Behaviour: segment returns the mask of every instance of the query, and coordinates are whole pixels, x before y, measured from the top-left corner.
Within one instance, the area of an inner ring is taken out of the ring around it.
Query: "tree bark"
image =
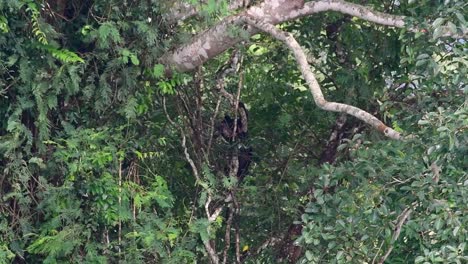
[[[244,40],[243,38],[232,34],[234,28],[237,28],[244,24],[243,21],[246,16],[271,24],[275,25],[283,22],[290,21],[317,13],[327,11],[335,11],[364,19],[377,24],[398,27],[405,27],[404,17],[392,15],[374,11],[364,6],[339,0],[325,0],[308,2],[306,3],[302,0],[266,0],[260,4],[251,7],[235,15],[227,17],[214,26],[201,33],[190,42],[164,55],[160,60],[161,63],[168,67],[167,72],[174,70],[182,72],[192,71],[204,63]],[[259,32],[254,28],[251,27],[246,29],[246,34],[250,36]]]

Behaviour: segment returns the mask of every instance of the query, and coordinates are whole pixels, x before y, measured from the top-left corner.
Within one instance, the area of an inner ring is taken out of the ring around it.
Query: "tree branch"
[[[209,208],[212,200],[211,195],[212,194],[208,194],[207,200],[205,203],[205,210],[208,220],[210,224],[214,221],[215,221],[221,212],[223,208],[223,206],[221,206],[215,209],[215,211],[211,215]],[[216,246],[210,244],[210,240],[207,239],[206,241],[203,241],[205,248],[206,249],[212,263],[217,264],[219,263],[219,258],[216,252],[215,247]],[[210,232],[210,228],[208,225],[207,230],[208,235]]]
[[[182,128],[175,123],[170,117],[167,111],[165,99],[163,96],[163,106],[164,112],[168,120],[171,124],[172,125],[177,128],[181,131],[182,141],[181,145],[182,145],[186,159],[189,163],[191,167],[198,184],[201,180],[198,172],[197,166],[196,168],[194,161],[191,158],[186,145],[186,138],[185,133],[184,133]]]
[[[170,7],[168,11],[164,16],[165,20],[169,23],[172,24],[183,21],[192,17],[199,15],[201,10],[202,5],[205,5],[207,1],[203,0],[197,5],[192,5],[186,2],[182,1],[177,1]],[[240,8],[248,6],[250,4],[250,0],[229,0],[228,11],[234,11]]]
[[[375,11],[367,7],[339,0],[323,0],[304,3],[304,0],[266,0],[260,4],[243,11],[236,15],[226,17],[216,25],[210,28],[196,36],[191,43],[188,43],[166,54],[160,59],[160,63],[168,66],[168,72],[172,68],[182,72],[191,71],[204,63],[210,59],[220,54],[243,40],[241,37],[233,35],[231,28],[241,26],[244,17],[249,16],[255,19],[260,19],[266,23],[275,25],[283,22],[290,21],[317,13],[327,11],[335,11],[354,16],[379,24],[390,26],[401,27],[405,27],[404,17],[392,15]],[[249,37],[259,31],[254,28],[247,28],[246,33]]]
[[[323,0],[317,1],[308,2],[302,9],[297,11],[299,13],[294,15],[295,18],[309,15],[320,12],[329,11],[335,11],[363,19],[373,23],[401,28],[405,26],[404,16],[398,16],[380,12],[371,9],[362,5],[351,3],[345,1],[339,0]]]
[[[412,211],[410,208],[406,208],[398,217],[398,221],[397,223],[392,237],[391,244],[386,253],[382,257],[378,263],[383,264],[388,257],[392,251],[394,247],[394,243],[398,240],[403,224],[405,223],[407,219],[410,215]]]
[[[299,66],[299,68],[307,84],[317,106],[325,110],[329,111],[346,113],[355,117],[365,122],[384,134],[388,137],[394,139],[400,139],[400,134],[367,112],[356,107],[350,105],[339,103],[326,101],[319,85],[307,61],[307,57],[303,49],[295,39],[292,34],[277,29],[274,25],[266,23],[262,21],[256,20],[247,16],[242,19],[247,23],[260,29],[263,31],[268,33],[277,39],[285,43],[287,46],[293,53]]]
[[[229,208],[228,206],[229,213],[228,218],[226,222],[225,235],[225,242],[224,240],[225,245],[223,253],[223,259],[222,263],[225,264],[227,263],[228,256],[228,252],[230,247],[231,241],[231,228],[233,220],[234,214],[234,210],[231,205]]]

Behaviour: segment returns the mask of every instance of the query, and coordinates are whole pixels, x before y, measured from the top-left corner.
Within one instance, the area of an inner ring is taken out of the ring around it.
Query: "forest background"
[[[0,0],[0,263],[467,263],[468,172],[467,3],[462,0],[376,0],[356,1],[322,0],[315,1],[285,0],[248,1],[230,0],[183,1],[83,0]]]

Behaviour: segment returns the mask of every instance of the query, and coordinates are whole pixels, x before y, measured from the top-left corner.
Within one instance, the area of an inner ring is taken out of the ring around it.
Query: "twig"
[[[399,237],[403,224],[405,223],[407,219],[410,215],[412,211],[410,208],[406,208],[398,217],[398,221],[397,223],[392,237],[391,244],[387,251],[382,257],[378,263],[383,264],[388,257],[392,251],[394,247],[394,243],[396,242]]]
[[[238,112],[240,99],[240,95],[243,83],[243,74],[244,73],[240,72],[239,77],[238,87],[236,97],[234,108],[235,108],[234,114],[235,113],[234,123],[233,136],[233,140],[235,140],[236,132],[237,132],[238,120]],[[247,122],[246,117],[244,111],[241,112],[243,112],[241,115],[242,123],[243,127],[242,128],[246,133],[247,129]]]
[[[271,237],[266,240],[255,250],[251,250],[247,253],[247,257],[251,257],[254,256],[259,255],[262,251],[271,246],[274,246],[281,242],[284,238],[285,237],[282,236],[278,237]]]
[[[241,257],[240,240],[240,231],[239,224],[236,220],[235,225],[235,247],[236,259],[236,263],[241,263]]]
[[[210,122],[211,122],[210,127],[210,134],[207,149],[206,153],[210,153],[211,147],[212,145],[213,135],[214,137],[215,121],[218,114],[221,101],[221,96],[219,96],[217,102],[214,114],[213,115]]]
[[[7,92],[9,88],[10,88],[18,82],[19,78],[18,79],[14,79],[10,84],[0,91],[0,95],[1,95]]]
[[[237,51],[234,51],[230,59],[230,63],[227,63],[223,68],[218,75],[217,80],[216,87],[222,95],[228,99],[229,103],[233,106],[235,106],[235,100],[234,96],[225,90],[225,81],[226,77],[228,74],[238,72],[240,68],[239,65],[242,58],[241,54],[239,50],[235,50]]]
[[[385,240],[383,240],[380,245],[377,251],[372,260],[372,264],[374,264],[376,259],[378,256],[385,242]],[[381,233],[380,231],[379,234]]]
[[[236,259],[236,263],[241,263],[240,244],[240,234],[239,221],[239,217],[237,217],[240,213],[240,205],[235,195],[235,191],[232,195],[233,199],[234,211],[234,217],[236,217],[235,222],[234,220],[235,230],[235,245]]]
[[[184,152],[186,159],[189,163],[191,167],[197,181],[198,183],[201,180],[198,173],[198,169],[196,167],[194,162],[191,158],[189,152],[188,154],[188,149],[186,145],[186,138],[185,133],[184,133],[182,128],[175,123],[170,117],[167,111],[165,100],[164,96],[163,99],[163,108],[166,116],[169,122],[174,126],[180,130],[182,138],[182,144],[181,144],[184,150]]]
[[[185,156],[190,165],[192,169],[194,174],[197,181],[198,183],[201,180],[199,176],[198,171],[193,160],[191,158],[188,152],[188,149],[186,145],[186,137],[182,130],[181,129],[182,137],[182,148],[183,146]]]
[[[204,87],[203,75],[202,68],[204,67],[199,67],[199,70],[197,74],[198,84],[199,85],[195,85],[195,88],[197,99],[195,100],[196,104],[195,115],[197,124],[196,129],[197,127],[197,131],[196,136],[197,136],[200,143],[203,142],[203,138],[202,134],[203,128],[203,115],[201,114],[203,107],[204,101],[203,97]],[[208,156],[207,152],[205,152],[205,146],[204,144],[200,144],[199,148],[200,148],[204,157],[207,158]]]

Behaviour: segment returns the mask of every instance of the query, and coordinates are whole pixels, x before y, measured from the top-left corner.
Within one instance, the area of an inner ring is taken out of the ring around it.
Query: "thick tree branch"
[[[168,53],[160,59],[160,62],[171,68],[184,72],[193,70],[207,61],[235,45],[243,40],[241,37],[233,35],[231,29],[242,25],[244,16],[249,16],[254,19],[258,19],[273,25],[311,15],[319,12],[330,11],[337,11],[364,19],[379,24],[398,27],[404,27],[404,17],[391,15],[375,11],[363,6],[339,0],[327,0],[315,1],[304,3],[304,0],[267,0],[262,3],[252,7],[236,15],[227,17],[216,25],[203,32],[193,39],[193,41],[178,48],[175,51]],[[253,35],[259,31],[254,28],[249,28],[245,31],[249,35]]]
[[[400,139],[400,134],[367,112],[356,107],[350,105],[339,103],[326,101],[319,85],[307,61],[307,57],[303,49],[295,39],[291,33],[279,30],[273,25],[246,16],[242,19],[249,24],[254,26],[271,35],[275,38],[285,43],[293,53],[299,66],[299,68],[307,84],[316,104],[321,108],[328,111],[347,113],[365,122],[392,139]]]
[[[358,4],[350,3],[345,1],[339,0],[324,0],[320,1],[315,1],[309,2],[301,9],[296,12],[299,14],[293,14],[295,18],[309,15],[320,12],[329,11],[335,11],[356,17],[378,24],[389,26],[397,27],[401,28],[405,26],[404,16],[398,16],[375,11],[367,7]]]

